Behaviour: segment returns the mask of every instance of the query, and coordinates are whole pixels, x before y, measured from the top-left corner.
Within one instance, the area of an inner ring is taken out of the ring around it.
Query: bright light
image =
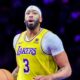
[[[43,0],[43,3],[46,4],[51,4],[56,0]]]

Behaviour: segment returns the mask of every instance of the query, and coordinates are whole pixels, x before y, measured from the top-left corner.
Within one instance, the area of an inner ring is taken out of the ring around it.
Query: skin
[[[47,76],[40,75],[33,78],[35,80],[57,80],[64,79],[70,76],[71,76],[72,71],[71,68],[68,58],[68,57],[65,51],[64,51],[59,54],[55,56],[53,56],[53,58],[59,67],[60,68],[55,74],[45,75]],[[39,33],[40,29],[40,24],[42,21],[42,16],[40,16],[38,12],[34,10],[30,10],[26,12],[25,13],[25,20],[24,21],[34,20],[33,21],[32,22],[28,22],[28,24],[35,24],[34,19],[35,20],[38,19],[39,20],[39,24],[37,26],[34,30],[30,30],[27,26],[27,30],[26,34],[29,40],[30,40],[35,37],[35,35]],[[12,74],[14,75],[18,70],[18,66],[13,72]]]
[[[28,24],[34,24],[34,22],[37,18],[39,21],[38,25],[34,30],[30,30],[27,26],[27,35],[29,39],[33,38],[40,30],[40,23],[42,22],[42,18],[38,13],[37,11],[33,10],[30,11],[30,10],[26,12],[25,13],[25,21],[28,21]],[[31,22],[29,22],[29,20],[34,20]]]
[[[57,80],[64,79],[70,76],[72,71],[71,72],[71,67],[69,62],[68,59],[68,58],[65,51],[61,52],[58,56],[57,54],[55,57],[53,57],[57,64],[60,68],[55,74],[48,75],[46,76],[42,76],[42,75],[34,77],[35,80]]]

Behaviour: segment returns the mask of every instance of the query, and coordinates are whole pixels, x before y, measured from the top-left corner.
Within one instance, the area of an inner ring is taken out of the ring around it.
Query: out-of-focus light
[[[43,3],[47,5],[50,4],[51,4],[56,0],[43,0]]]
[[[80,34],[79,34],[75,36],[74,39],[75,42],[80,42]]]
[[[80,16],[80,12],[73,12],[72,11],[71,16],[72,19],[76,19]]]

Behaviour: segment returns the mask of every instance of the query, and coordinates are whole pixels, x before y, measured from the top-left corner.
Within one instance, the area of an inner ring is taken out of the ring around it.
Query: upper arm
[[[59,67],[70,66],[69,62],[68,57],[65,51],[64,51],[59,54],[53,57],[55,61]]]
[[[53,57],[56,63],[59,67],[60,69],[59,68],[58,73],[62,75],[62,76],[66,76],[64,78],[71,76],[72,70],[69,62],[68,57],[65,51],[64,51],[59,54]]]

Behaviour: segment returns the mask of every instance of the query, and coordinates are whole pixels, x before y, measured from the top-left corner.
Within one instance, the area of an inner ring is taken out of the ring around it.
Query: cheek
[[[34,16],[35,21],[36,20],[39,20],[39,16]]]
[[[34,16],[34,18],[38,18],[38,16]]]
[[[24,19],[27,20],[28,20],[28,16],[25,16]]]

